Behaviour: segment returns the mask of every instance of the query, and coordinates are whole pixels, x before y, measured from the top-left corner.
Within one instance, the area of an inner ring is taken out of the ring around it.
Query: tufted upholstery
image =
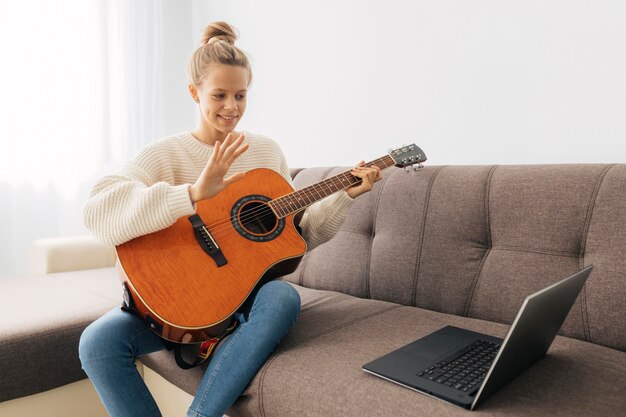
[[[421,395],[362,372],[361,365],[449,324],[503,338],[525,295],[592,263],[596,266],[560,333],[551,347],[546,357],[509,383],[480,408],[481,416],[623,416],[626,404],[626,165],[583,165],[498,166],[432,166],[416,172],[389,168],[372,191],[356,199],[340,232],[330,241],[306,254],[298,270],[286,277],[301,295],[302,307],[300,318],[227,414],[232,417],[331,416],[412,417],[416,415],[458,417],[468,415],[465,410]],[[86,270],[11,281],[0,295],[0,308],[6,317],[21,317],[3,324],[0,334],[0,374],[9,375],[0,381],[0,401],[48,389],[84,377],[77,359],[78,334],[91,321],[119,302],[119,282],[113,267],[102,270]],[[140,358],[143,364],[192,396],[198,388],[206,366],[185,371],[177,367],[170,351],[161,351]],[[293,170],[297,189],[345,169],[337,167]],[[43,284],[49,291],[34,298],[20,296]],[[81,258],[85,253],[58,250],[67,257]]]
[[[390,167],[372,192],[358,198],[340,232],[328,243],[307,254],[297,271],[284,279],[309,288],[337,291],[363,298],[377,299],[457,315],[510,324],[525,296],[590,264],[595,264],[595,270],[560,331],[563,335],[626,351],[626,209],[626,165],[579,165],[497,166],[433,166],[414,172]],[[339,173],[343,168],[314,168],[299,172],[294,179],[297,189]]]

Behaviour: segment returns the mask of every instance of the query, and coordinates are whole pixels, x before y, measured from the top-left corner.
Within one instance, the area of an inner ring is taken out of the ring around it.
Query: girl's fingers
[[[221,146],[221,151],[219,155],[220,160],[227,159],[231,148],[232,148],[235,140],[233,138],[231,134],[229,134],[224,141],[222,148]]]
[[[243,143],[244,138],[244,134],[241,134],[240,136],[230,142],[224,152],[223,158],[227,160],[231,159],[232,155],[240,148],[242,143]]]
[[[241,172],[233,175],[225,179],[224,182],[225,185],[229,185],[233,183],[242,179],[245,175],[246,174]]]
[[[243,144],[243,145],[236,149],[232,156],[231,157],[228,161],[228,163],[229,165],[233,163],[235,159],[236,159],[242,154],[249,148],[249,144]]]
[[[213,164],[214,164],[218,157],[219,153],[221,149],[221,145],[220,141],[216,141],[214,145],[214,147],[213,151],[210,156],[209,160],[207,164],[207,167]]]
[[[381,178],[380,171],[377,167],[356,167],[352,170],[351,174],[363,180],[363,181],[367,180],[367,183],[370,184],[377,181]]]

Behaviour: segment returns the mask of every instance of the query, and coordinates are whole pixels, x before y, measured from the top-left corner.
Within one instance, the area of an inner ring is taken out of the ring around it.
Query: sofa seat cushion
[[[340,293],[335,292],[309,289],[292,284],[300,293],[302,301],[301,313],[295,326],[277,348],[278,351],[308,338],[315,338],[317,335],[336,331],[341,328],[385,311],[399,307],[395,304],[382,301],[370,300],[365,303],[361,299]],[[180,369],[176,364],[172,353],[167,351],[161,351],[142,357],[141,362],[159,374],[191,395],[195,394],[208,363],[196,368],[185,370]]]
[[[228,414],[232,417],[243,416],[396,416],[415,416],[417,411],[422,415],[466,415],[466,410],[420,394],[361,371],[363,364],[447,325],[453,325],[501,337],[506,335],[509,326],[380,301],[362,299],[339,293],[310,289],[294,285],[302,297],[302,313],[296,325],[278,347]],[[558,336],[551,348],[548,355],[481,405],[480,414],[522,416],[551,415],[560,416],[583,415],[617,415],[626,408],[623,390],[626,384],[626,353],[574,339]],[[160,352],[143,358],[143,363],[190,394],[195,393],[205,368],[184,371],[177,368],[170,352]]]
[[[2,290],[0,294],[0,395],[0,402],[44,391],[86,378],[78,357],[78,342],[83,329],[93,321],[121,302],[121,291],[114,267],[98,269],[33,276],[2,278]]]

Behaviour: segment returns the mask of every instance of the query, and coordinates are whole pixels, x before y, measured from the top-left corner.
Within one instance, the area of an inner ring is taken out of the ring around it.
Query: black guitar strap
[[[176,343],[174,346],[175,359],[178,366],[183,369],[190,369],[199,366],[207,360],[215,350],[218,344],[222,341],[231,333],[235,330],[239,322],[238,320],[233,320],[233,322],[225,332],[221,336],[212,338],[199,343],[199,350],[194,361],[190,363],[183,359],[182,350],[185,345]]]

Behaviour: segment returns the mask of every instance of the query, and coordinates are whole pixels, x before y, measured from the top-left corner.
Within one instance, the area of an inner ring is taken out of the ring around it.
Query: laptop
[[[364,365],[362,369],[369,373],[432,397],[472,410],[539,359],[545,355],[592,270],[592,265],[566,278],[526,297],[506,337],[502,339],[452,326],[445,327]]]

